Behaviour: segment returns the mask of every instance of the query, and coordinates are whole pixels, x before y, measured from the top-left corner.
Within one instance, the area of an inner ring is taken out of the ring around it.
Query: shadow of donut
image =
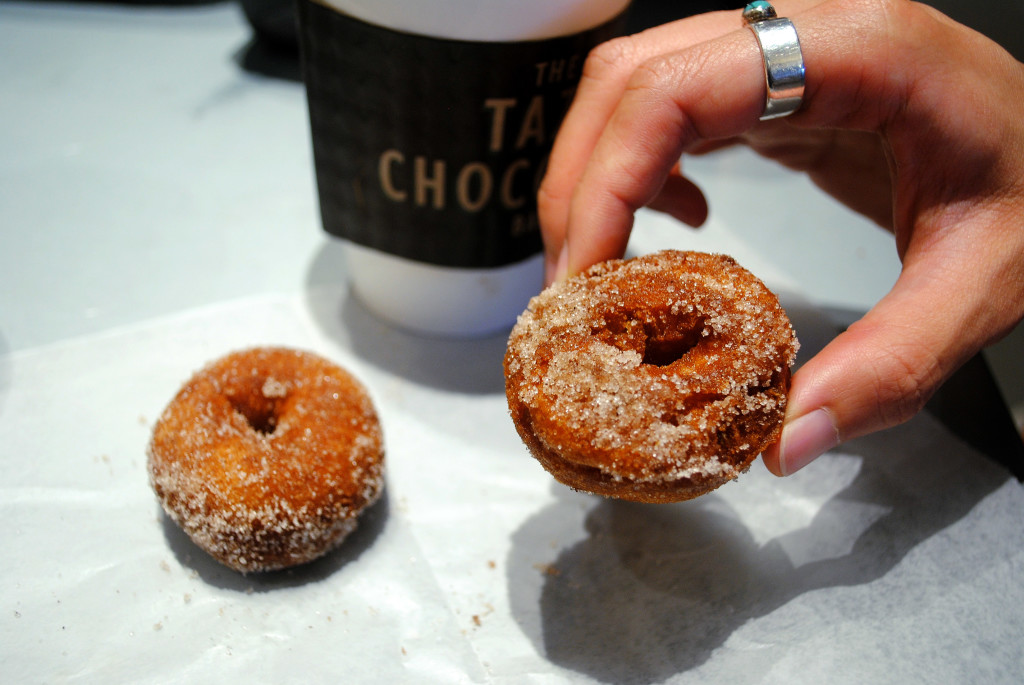
[[[846,452],[861,457],[860,470],[850,484],[823,505],[808,526],[759,544],[734,509],[717,493],[674,505],[645,505],[590,498],[589,508],[580,505],[584,496],[564,491],[556,502],[529,520],[514,534],[508,566],[511,609],[520,627],[550,662],[606,683],[656,683],[699,667],[739,629],[752,620],[766,616],[804,594],[822,589],[868,584],[885,576],[912,550],[968,514],[981,501],[1011,478],[1004,470],[937,430],[932,439],[920,440],[921,432],[905,426],[848,443]],[[883,512],[852,540],[848,552],[794,564],[788,549],[833,549],[833,535],[846,529],[851,505]],[[551,558],[551,531],[562,530],[574,516],[585,532],[584,538],[560,551],[540,574],[537,561]],[[827,628],[828,618],[805,612],[799,622],[785,624],[791,640],[810,639]],[[763,672],[784,655],[784,649],[761,649],[743,653],[744,667]],[[847,607],[844,617],[852,621],[882,609],[869,603]],[[808,494],[817,487],[813,480],[805,480]],[[914,593],[900,601],[915,602]]]
[[[267,592],[319,582],[335,574],[366,552],[382,534],[389,518],[390,506],[387,488],[380,499],[360,514],[357,528],[336,547],[323,556],[307,563],[287,569],[258,573],[242,574],[223,565],[194,543],[184,531],[161,509],[159,513],[164,535],[170,549],[182,566],[191,569],[207,584],[223,589],[246,593],[257,592]]]

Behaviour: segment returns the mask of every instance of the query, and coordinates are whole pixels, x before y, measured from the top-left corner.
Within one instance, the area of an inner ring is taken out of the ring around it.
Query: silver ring
[[[747,27],[754,33],[761,49],[765,73],[766,89],[766,98],[764,111],[760,119],[766,120],[790,115],[801,107],[805,86],[805,66],[796,29],[788,18],[777,18],[776,9],[768,2],[758,0],[747,5],[743,11],[743,17]]]

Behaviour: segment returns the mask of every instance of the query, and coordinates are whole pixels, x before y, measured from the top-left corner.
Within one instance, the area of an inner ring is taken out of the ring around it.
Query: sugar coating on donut
[[[773,292],[728,256],[690,252],[667,251],[634,259],[605,262],[550,288],[533,299],[512,332],[505,359],[506,392],[513,421],[533,455],[560,480],[579,489],[639,501],[674,501],[700,495],[738,476],[766,446],[777,439],[785,410],[790,371],[798,346],[790,322]]]
[[[151,484],[166,512],[198,545],[224,564],[242,572],[274,570],[313,560],[336,546],[356,527],[358,514],[380,497],[384,485],[383,436],[377,415],[366,389],[346,371],[315,354],[283,348],[258,348],[232,353],[200,370],[182,387],[158,420],[147,452]]]

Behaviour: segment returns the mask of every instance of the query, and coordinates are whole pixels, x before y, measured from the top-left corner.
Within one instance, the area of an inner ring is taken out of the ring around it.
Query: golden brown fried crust
[[[798,345],[787,316],[772,291],[728,256],[689,252],[667,251],[630,260],[606,261],[535,296],[511,334],[505,358],[506,392],[513,422],[532,454],[561,482],[584,491],[642,502],[672,502],[699,496],[739,476],[765,447],[779,439],[791,372]]]
[[[383,487],[383,441],[379,421],[368,394],[355,378],[339,367],[311,353],[281,348],[257,348],[229,354],[195,374],[180,390],[157,421],[147,453],[151,484],[167,514],[200,546],[220,562],[242,572],[273,570],[307,562],[329,551],[356,527],[356,515],[379,498]]]

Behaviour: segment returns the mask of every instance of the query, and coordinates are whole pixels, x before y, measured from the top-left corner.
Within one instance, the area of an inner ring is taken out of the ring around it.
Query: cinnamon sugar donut
[[[555,285],[534,298],[513,329],[505,358],[506,392],[513,423],[533,455],[560,481],[574,488],[613,497],[644,502],[680,501],[701,495],[740,475],[763,449],[778,439],[785,410],[791,370],[798,346],[792,327],[776,296],[763,283],[728,256],[689,252],[668,251],[628,260],[610,260]]]
[[[368,394],[358,381],[343,369],[312,353],[280,348],[257,348],[229,354],[195,374],[180,390],[158,420],[147,452],[150,481],[166,513],[203,549],[225,565],[243,572],[274,570],[310,561],[338,545],[356,526],[358,513],[378,499],[383,489],[383,451],[381,426]]]

